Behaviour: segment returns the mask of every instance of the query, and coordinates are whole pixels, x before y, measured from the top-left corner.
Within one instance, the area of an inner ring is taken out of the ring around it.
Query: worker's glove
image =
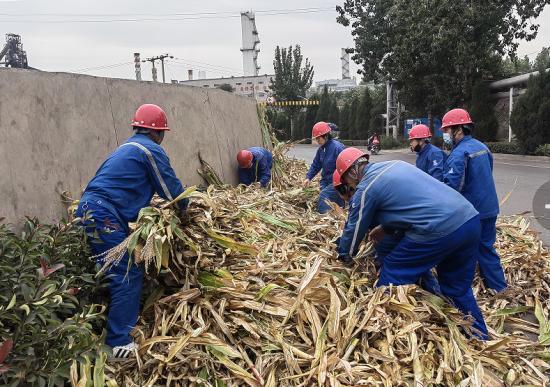
[[[352,267],[356,264],[355,263],[351,256],[347,255],[340,255],[338,258],[338,259],[344,266],[348,267]]]

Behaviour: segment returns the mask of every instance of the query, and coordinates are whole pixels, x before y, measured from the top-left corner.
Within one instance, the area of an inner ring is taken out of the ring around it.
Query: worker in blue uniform
[[[320,146],[317,151],[314,159],[303,183],[304,187],[308,186],[313,178],[321,171],[321,175],[320,186],[321,190],[318,202],[317,209],[319,213],[323,214],[329,211],[331,207],[327,202],[333,202],[343,208],[345,204],[343,200],[337,193],[332,184],[333,173],[335,169],[336,159],[340,153],[345,147],[342,143],[332,138],[331,133],[331,126],[325,122],[317,122],[312,129],[312,136]]]
[[[474,278],[481,227],[478,213],[472,205],[455,191],[406,162],[394,161],[369,164],[365,153],[356,148],[347,148],[338,157],[336,165],[344,183],[354,192],[351,202],[348,218],[337,249],[339,258],[345,265],[351,265],[361,242],[368,233],[369,239],[376,243],[384,238],[387,231],[394,229],[404,230],[404,236],[393,250],[383,259],[378,286],[415,284],[424,273],[436,267],[441,293],[465,314],[474,317],[474,332],[480,339],[487,339],[488,332],[481,312],[475,299],[471,286]],[[368,232],[372,224],[380,225]]]
[[[496,221],[499,210],[499,204],[492,172],[493,168],[493,160],[492,155],[486,145],[472,137],[473,122],[468,112],[463,109],[454,109],[445,114],[442,121],[442,129],[445,135],[451,138],[453,148],[445,163],[443,182],[463,195],[476,209],[480,213],[481,227],[481,236],[478,256],[480,273],[486,287],[500,293],[507,285],[500,259],[494,247],[496,239]]]
[[[443,170],[446,157],[445,152],[430,143],[431,136],[431,132],[428,126],[421,124],[412,127],[409,133],[410,150],[417,153],[416,166],[437,180],[442,181],[443,179]]]
[[[237,155],[239,182],[241,184],[249,185],[255,182],[260,182],[262,187],[266,187],[271,182],[271,172],[273,160],[271,152],[264,148],[260,147],[252,147],[248,149],[239,151]]]
[[[382,265],[384,259],[398,244],[404,235],[404,231],[399,229],[392,229],[386,228],[387,232],[386,234],[381,240],[374,244],[375,254],[376,259],[380,266]],[[430,270],[420,276],[418,283],[422,288],[434,294],[441,295],[441,291],[438,282]],[[335,170],[333,176],[333,186],[345,202],[349,202],[352,198],[352,194],[347,185],[343,184],[338,170]],[[374,223],[369,226],[369,230],[375,228],[378,224]],[[368,159],[368,155],[364,156]]]
[[[164,133],[169,130],[166,114],[158,105],[144,104],[137,109],[132,124],[135,134],[108,156],[87,186],[81,198],[76,215],[81,218],[88,234],[96,237],[88,239],[94,256],[102,254],[124,241],[129,234],[129,223],[136,221],[139,211],[150,204],[152,197],[155,192],[166,200],[172,200],[185,190],[172,168],[168,156],[160,145],[164,137]],[[143,267],[129,262],[130,258],[127,252],[120,262],[107,271],[110,295],[107,323],[107,331],[106,344],[112,347],[114,359],[124,359],[133,356],[136,346],[129,334],[138,320],[140,300],[143,278]],[[185,216],[188,200],[184,199],[178,203],[181,213]],[[102,264],[100,255],[97,262]]]

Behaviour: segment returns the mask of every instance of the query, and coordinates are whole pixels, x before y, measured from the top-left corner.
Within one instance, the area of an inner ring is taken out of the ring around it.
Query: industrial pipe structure
[[[539,71],[538,71],[528,73],[504,79],[490,83],[489,87],[493,92],[493,96],[499,99],[508,96],[509,100],[509,119],[508,138],[508,142],[511,142],[513,134],[510,123],[510,119],[513,109],[513,97],[523,94],[525,92],[525,88],[531,76],[535,76],[539,74]],[[549,71],[550,69],[546,69],[545,71]]]

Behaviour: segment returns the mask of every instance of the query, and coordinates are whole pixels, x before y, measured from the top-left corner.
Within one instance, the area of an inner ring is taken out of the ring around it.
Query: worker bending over
[[[95,234],[99,238],[90,238],[89,242],[93,255],[99,255],[123,242],[129,235],[129,223],[136,221],[140,210],[148,206],[155,192],[166,200],[172,200],[185,190],[173,171],[168,157],[160,145],[163,140],[165,132],[169,130],[166,114],[158,105],[144,104],[137,109],[132,124],[135,134],[108,156],[87,186],[80,201],[76,216],[81,218],[88,234]],[[113,348],[113,356],[117,359],[124,359],[132,356],[136,347],[130,334],[138,318],[143,276],[143,267],[129,262],[130,257],[127,252],[120,262],[107,271],[110,295],[110,302],[108,311],[106,344]],[[181,200],[178,204],[183,216],[187,210],[188,200]],[[102,264],[100,256],[97,263]]]
[[[384,259],[397,245],[404,235],[403,230],[387,228],[387,232],[381,240],[373,243],[375,250],[375,257],[380,266],[381,266]],[[418,284],[424,289],[434,294],[442,294],[438,282],[430,270],[429,270],[419,278]],[[353,194],[353,190],[350,190],[348,186],[342,183],[338,170],[335,170],[333,177],[333,184],[335,189],[346,202],[350,201]],[[379,224],[374,223],[369,226],[370,230],[374,228]],[[363,156],[368,159],[368,155]]]
[[[252,147],[245,150],[239,151],[237,155],[239,182],[241,184],[249,185],[255,182],[260,182],[262,187],[266,187],[269,183],[271,179],[271,172],[273,159],[271,152],[264,148],[260,147]]]
[[[369,164],[367,154],[356,148],[347,148],[337,157],[336,166],[344,184],[353,191],[348,218],[338,246],[338,257],[343,263],[350,265],[371,225],[380,224],[369,232],[369,239],[375,242],[382,240],[389,229],[404,229],[404,236],[390,253],[383,258],[378,282],[379,286],[415,284],[422,275],[435,267],[437,271],[441,293],[465,314],[473,316],[476,333],[481,339],[486,339],[488,334],[484,319],[475,299],[471,286],[474,278],[481,227],[478,213],[472,205],[455,191],[404,161],[392,161]]]

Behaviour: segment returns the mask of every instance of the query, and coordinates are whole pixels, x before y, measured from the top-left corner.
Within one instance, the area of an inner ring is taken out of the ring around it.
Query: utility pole
[[[141,68],[140,64],[141,62],[140,57],[140,53],[134,53],[135,71],[136,76],[136,80],[141,81]]]
[[[167,58],[173,58],[173,56],[168,54],[163,54],[158,56],[145,59],[145,60],[142,61],[144,62],[148,61],[152,63],[152,71],[153,81],[157,82],[157,70],[155,66],[155,61],[159,60],[161,61],[162,71],[162,79],[164,84],[165,82],[165,74],[164,59]]]

